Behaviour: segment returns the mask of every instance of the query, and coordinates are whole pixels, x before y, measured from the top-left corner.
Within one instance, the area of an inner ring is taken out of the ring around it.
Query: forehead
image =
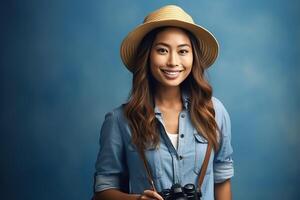
[[[189,44],[191,43],[188,35],[184,30],[179,28],[173,27],[167,27],[158,32],[157,34],[154,41],[154,45],[156,43],[162,42],[170,44]]]

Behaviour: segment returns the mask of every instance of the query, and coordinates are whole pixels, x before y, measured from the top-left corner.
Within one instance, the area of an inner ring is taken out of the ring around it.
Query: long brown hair
[[[137,52],[135,66],[133,70],[132,88],[128,102],[124,106],[124,112],[130,126],[132,137],[132,142],[140,149],[144,149],[150,146],[158,146],[160,139],[158,130],[158,126],[154,111],[154,89],[155,81],[149,69],[149,57],[152,45],[155,39],[156,35],[166,27],[160,27],[148,33],[144,38],[140,44]],[[198,132],[212,144],[215,150],[219,148],[217,132],[218,128],[215,118],[215,113],[212,102],[212,88],[206,79],[204,73],[205,71],[203,65],[202,54],[198,40],[188,31],[184,30],[188,35],[192,45],[193,53],[193,63],[192,70],[188,77],[181,83],[180,87],[188,92],[190,101],[189,102],[189,110],[192,123]]]

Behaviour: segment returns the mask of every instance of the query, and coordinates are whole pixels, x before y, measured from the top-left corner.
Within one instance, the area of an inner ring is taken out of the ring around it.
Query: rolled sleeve
[[[214,165],[214,181],[215,183],[219,183],[223,182],[228,179],[232,178],[234,174],[233,162],[232,159],[231,159],[226,162],[222,162],[216,163]]]
[[[127,192],[127,187],[128,183],[124,148],[121,131],[119,127],[118,119],[116,115],[112,112],[106,114],[105,119],[102,125],[100,133],[100,138],[99,142],[100,146],[97,159],[95,166],[96,171],[94,178],[94,191],[97,192],[113,188],[116,188]]]
[[[122,187],[122,182],[120,180],[120,176],[116,175],[104,175],[98,174],[100,175],[95,175],[95,184],[94,188],[95,192],[99,192],[105,190],[114,188],[117,189],[121,189]]]
[[[220,147],[216,153],[214,160],[214,181],[215,183],[219,183],[223,182],[228,179],[232,178],[234,175],[234,169],[232,156],[233,152],[233,149],[231,143],[231,124],[230,117],[227,111],[224,106],[219,100],[215,99],[216,120],[220,129],[219,136]]]

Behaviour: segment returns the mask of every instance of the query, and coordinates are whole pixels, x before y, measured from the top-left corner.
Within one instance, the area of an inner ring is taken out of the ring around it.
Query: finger
[[[150,190],[145,190],[144,193],[146,195],[149,197],[154,198],[158,200],[163,200],[163,199],[157,192]]]
[[[150,197],[144,194],[142,195],[137,199],[140,200],[153,200],[153,197]]]

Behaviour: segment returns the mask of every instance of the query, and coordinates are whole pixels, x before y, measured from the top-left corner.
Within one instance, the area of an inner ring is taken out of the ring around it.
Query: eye
[[[180,55],[185,55],[189,53],[190,52],[186,49],[183,49],[179,50],[179,52]]]
[[[157,48],[157,50],[156,50],[159,54],[163,55],[169,52],[168,51],[166,48]]]

